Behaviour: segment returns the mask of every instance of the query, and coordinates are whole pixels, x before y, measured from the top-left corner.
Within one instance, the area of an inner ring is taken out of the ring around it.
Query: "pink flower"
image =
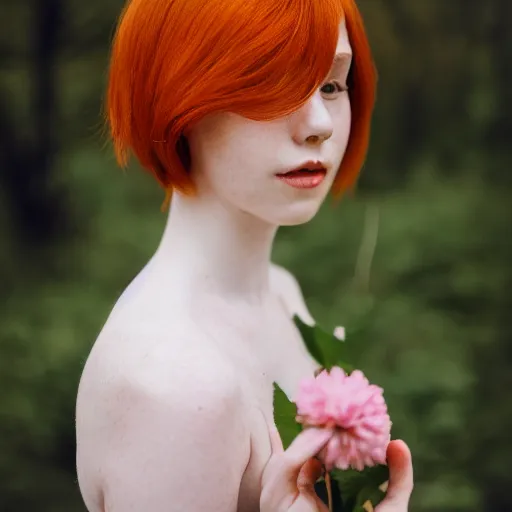
[[[387,446],[390,440],[391,423],[381,387],[370,384],[362,372],[356,369],[349,376],[340,367],[333,367],[330,372],[323,370],[318,376],[304,379],[300,384],[298,396],[295,402],[297,407],[297,421],[307,426],[335,428],[336,433],[321,452],[319,456],[329,472],[332,468],[346,469],[351,467],[360,471],[366,466],[373,466],[378,463],[385,464]]]

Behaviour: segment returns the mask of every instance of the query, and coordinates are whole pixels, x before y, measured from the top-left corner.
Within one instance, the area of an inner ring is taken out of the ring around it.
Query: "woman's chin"
[[[322,204],[317,200],[311,200],[309,201],[300,201],[290,204],[285,207],[276,215],[275,224],[282,226],[295,226],[307,223],[314,218]]]

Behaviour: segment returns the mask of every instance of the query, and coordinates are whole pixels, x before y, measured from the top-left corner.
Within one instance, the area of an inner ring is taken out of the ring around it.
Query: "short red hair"
[[[336,195],[354,184],[365,159],[368,146],[371,120],[375,99],[376,73],[360,13],[353,0],[130,0],[122,13],[113,44],[107,98],[106,113],[117,159],[121,167],[127,164],[129,152],[133,152],[143,167],[152,173],[164,189],[193,194],[195,190],[189,171],[190,156],[184,135],[195,123],[210,112],[229,111],[254,120],[271,120],[294,112],[311,97],[330,72],[337,44],[339,24],[344,17],[354,56],[350,75],[352,123],[347,149],[333,186]]]

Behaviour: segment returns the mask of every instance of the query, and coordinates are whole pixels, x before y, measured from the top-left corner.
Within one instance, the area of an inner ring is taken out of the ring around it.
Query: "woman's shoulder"
[[[100,436],[112,439],[132,421],[140,425],[158,417],[162,425],[168,423],[169,431],[175,428],[178,416],[185,433],[189,424],[192,433],[197,421],[210,422],[222,426],[230,414],[232,419],[238,416],[243,424],[244,402],[238,374],[230,361],[196,330],[186,328],[184,321],[155,326],[125,317],[125,312],[108,321],[96,341],[87,359],[80,381],[77,399],[77,428],[84,440],[95,432]]]
[[[144,489],[153,487],[161,502],[159,510],[178,497],[186,503],[204,499],[189,492],[184,479],[210,469],[215,464],[220,477],[231,476],[233,481],[225,483],[231,499],[235,500],[239,483],[249,456],[249,431],[245,422],[243,397],[236,374],[227,360],[195,334],[170,326],[166,331],[128,327],[114,322],[104,330],[84,369],[77,404],[77,464],[84,483],[101,468],[101,475],[92,479],[98,489],[109,489],[112,507],[122,510],[130,503],[149,503]],[[96,453],[93,466],[89,462],[88,453]],[[212,487],[207,494],[212,497],[215,491]],[[226,499],[219,495],[218,500]]]
[[[212,391],[217,387],[222,394],[227,389],[233,390],[237,381],[236,372],[229,360],[203,333],[183,309],[174,308],[170,304],[168,311],[155,311],[152,305],[143,301],[132,301],[112,311],[91,350],[88,362],[100,373],[107,377],[107,382],[117,381],[137,388],[144,393],[167,393],[179,389],[181,393],[193,392],[198,387]]]
[[[150,406],[161,404],[169,414],[169,419],[178,412],[189,414],[193,420],[197,411],[202,411],[202,415],[212,415],[213,420],[219,404],[231,405],[230,412],[242,405],[243,401],[237,373],[228,359],[197,334],[170,327],[166,332],[153,331],[111,332],[105,335],[111,339],[103,341],[105,350],[99,347],[97,368],[103,377],[98,381],[105,383],[102,395],[112,397],[111,407],[119,407],[123,409],[125,405],[138,403]]]
[[[91,350],[81,380],[91,379],[97,386],[106,383],[126,386],[134,392],[149,395],[170,393],[177,389],[184,396],[199,387],[213,393],[217,390],[223,396],[228,388],[232,394],[236,389],[237,375],[231,362],[205,335],[183,303],[183,295],[166,288],[156,273],[148,272],[146,267],[123,292],[111,310]]]

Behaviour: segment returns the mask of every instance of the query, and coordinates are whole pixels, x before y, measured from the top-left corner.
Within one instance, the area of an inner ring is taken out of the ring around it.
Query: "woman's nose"
[[[322,97],[320,91],[316,91],[314,95],[301,107],[292,115],[293,129],[293,139],[298,144],[303,144],[307,143],[314,144],[319,144],[330,138],[333,132],[333,124],[331,116],[325,105]]]

